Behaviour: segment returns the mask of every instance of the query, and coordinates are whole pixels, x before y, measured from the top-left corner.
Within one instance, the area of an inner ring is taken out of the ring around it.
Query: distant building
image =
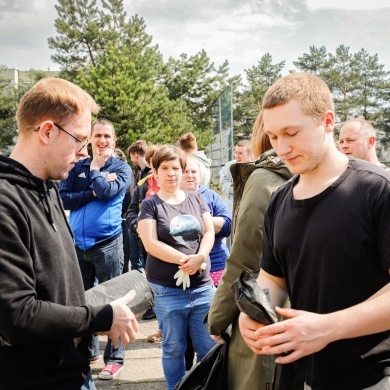
[[[37,74],[42,75],[45,77],[54,77],[58,75],[60,71],[51,71],[33,70],[33,69],[26,71],[22,71],[17,68],[7,69],[0,69],[0,79],[2,85],[11,86],[30,85],[34,84],[38,80],[31,79],[31,75],[36,76]]]

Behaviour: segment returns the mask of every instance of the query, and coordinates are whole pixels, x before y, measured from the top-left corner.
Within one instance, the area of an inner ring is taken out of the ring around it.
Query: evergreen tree
[[[266,53],[261,58],[257,65],[249,69],[245,70],[246,77],[248,84],[242,88],[242,90],[236,93],[234,102],[235,102],[234,122],[235,134],[234,141],[235,143],[241,138],[249,139],[252,132],[253,125],[258,114],[261,103],[264,96],[269,87],[278,79],[282,76],[281,73],[285,65],[285,61],[278,63],[273,63],[272,55],[270,53]]]
[[[329,53],[329,59],[331,63],[331,68],[324,78],[327,82],[331,90],[335,105],[336,119],[340,121],[345,121],[352,117],[355,117],[357,113],[356,111],[357,103],[352,92],[356,89],[359,79],[359,75],[356,71],[356,67],[354,64],[354,58],[348,46],[340,45],[336,50],[335,55]]]
[[[389,72],[384,71],[384,65],[379,63],[377,54],[371,56],[365,49],[361,49],[358,53],[354,54],[353,59],[353,64],[355,72],[358,74],[358,81],[353,92],[354,99],[357,107],[357,116],[361,117],[374,122],[381,116],[382,107],[386,106],[386,101],[382,92],[384,88],[389,88]]]
[[[17,104],[17,87],[7,87],[2,84],[6,80],[0,76],[0,153],[4,153],[9,152],[14,144],[15,139],[17,135],[17,128],[15,116]],[[0,70],[4,69],[6,67],[1,67]]]
[[[98,58],[100,66],[90,67],[80,74],[77,80],[79,85],[90,93],[101,107],[99,116],[109,118],[114,124],[118,140],[118,147],[127,148],[134,140],[142,138],[154,143],[159,142],[175,142],[185,128],[192,128],[183,109],[183,104],[178,103],[173,104],[169,100],[165,88],[156,84],[155,77],[148,78],[137,67],[135,63],[129,60],[128,52],[116,46],[111,46],[105,55]],[[149,66],[144,69],[151,69]]]
[[[329,56],[325,46],[317,47],[313,45],[309,49],[309,53],[305,53],[300,57],[298,57],[298,60],[293,62],[298,71],[310,73],[319,76],[324,76],[327,72],[331,64],[329,60]]]
[[[204,50],[190,57],[186,54],[181,54],[179,59],[170,58],[165,66],[164,70],[163,81],[168,90],[168,95],[171,101],[176,101],[183,100],[188,108],[193,128],[200,148],[205,148],[207,144],[211,142],[212,136],[212,105],[224,89],[228,86],[230,82],[234,82],[237,78],[229,79],[229,66],[227,61],[219,67],[216,68]]]
[[[192,131],[192,125],[188,118],[188,109],[183,101],[171,102],[165,87],[160,81],[163,63],[158,47],[152,45],[152,37],[146,33],[145,21],[137,15],[127,19],[123,6],[123,0],[102,0],[100,9],[95,0],[59,0],[59,4],[56,8],[60,17],[56,21],[58,37],[49,39],[49,46],[57,50],[57,54],[51,58],[62,66],[61,76],[71,80],[90,93],[102,108],[99,115],[106,117],[113,122],[118,136],[118,146],[125,148],[137,138],[144,138],[151,142],[175,142],[184,128]]]
[[[3,64],[0,68],[0,153],[10,152],[16,140],[17,132],[16,111],[21,98],[30,88],[33,85],[41,79],[41,78],[51,76],[51,75],[44,72],[31,69],[27,74],[28,83],[22,83],[20,79],[17,85],[9,85],[9,81],[3,76],[1,76],[2,72],[7,68]]]
[[[97,66],[97,56],[104,51],[104,34],[102,34],[105,28],[106,18],[102,18],[95,0],[58,0],[59,4],[55,6],[58,14],[55,24],[58,36],[53,38],[48,38],[49,48],[57,50],[55,54],[50,57],[54,62],[60,65],[62,72],[61,76],[70,79],[76,75],[80,71],[91,65],[92,66]]]

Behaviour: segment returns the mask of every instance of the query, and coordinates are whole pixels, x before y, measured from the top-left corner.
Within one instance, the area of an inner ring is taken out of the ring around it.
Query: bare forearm
[[[224,224],[224,218],[220,217],[212,217],[214,229],[216,234],[220,232]]]
[[[214,243],[214,238],[215,236],[214,231],[208,231],[203,235],[198,252],[198,254],[202,254],[206,259],[211,250]]]
[[[179,251],[168,245],[160,241],[156,240],[157,241],[151,241],[147,243],[144,242],[145,250],[153,256],[161,260],[166,262],[180,265],[181,263],[180,261],[185,255]]]
[[[381,332],[388,331],[390,328],[390,284],[388,284],[380,290],[372,297],[366,301],[341,311],[331,313],[326,315],[329,321],[333,326],[333,330],[334,336],[332,341],[348,338],[353,338]]]
[[[350,339],[382,332],[390,330],[390,286],[385,286],[371,298],[361,303],[340,311],[324,314],[318,314],[300,310],[276,308],[277,313],[286,318],[285,320],[253,331],[252,338],[247,342],[255,353],[278,354],[289,351],[293,351],[286,356],[278,356],[276,363],[289,363],[302,357],[319,351],[332,342],[344,339]],[[248,330],[245,325],[249,321],[243,321],[243,329]]]
[[[268,289],[270,297],[272,307],[277,307],[275,306],[283,307],[286,302],[287,298],[287,293],[284,281],[283,279],[273,277],[261,269],[257,279],[257,281],[261,288],[264,290]]]

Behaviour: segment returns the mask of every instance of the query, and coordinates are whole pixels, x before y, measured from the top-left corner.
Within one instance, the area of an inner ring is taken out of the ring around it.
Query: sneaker
[[[106,364],[99,374],[99,379],[107,380],[115,378],[124,368],[123,366],[114,364]]]
[[[156,333],[151,335],[147,336],[147,341],[151,343],[161,343],[163,341],[162,334],[161,330],[158,330]]]
[[[153,308],[152,308],[148,310],[143,314],[142,319],[146,320],[150,320],[156,318],[156,314],[154,313]]]
[[[100,361],[100,357],[98,356],[94,356],[96,357],[90,358],[90,362],[91,364],[98,363]]]

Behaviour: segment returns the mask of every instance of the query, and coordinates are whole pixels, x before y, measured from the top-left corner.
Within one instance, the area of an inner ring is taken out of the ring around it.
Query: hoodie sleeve
[[[17,186],[7,186],[4,182],[0,189],[0,212],[2,219],[0,226],[0,345],[17,345],[32,343],[61,341],[101,331],[109,330],[112,322],[112,310],[110,306],[92,307],[85,305],[83,285],[72,238],[58,200],[52,193],[47,198],[56,228],[54,230],[47,218],[48,202],[38,200],[37,193]]]
[[[128,226],[132,231],[134,233],[136,233],[138,222],[137,220],[138,218],[140,207],[140,201],[141,201],[140,197],[141,187],[137,186],[134,191],[127,213],[126,221]]]
[[[222,198],[219,194],[212,190],[208,190],[212,192],[212,205],[209,204],[211,211],[213,217],[220,217],[224,219],[223,228],[216,234],[216,238],[221,238],[228,237],[231,231],[232,215],[228,205]]]
[[[224,196],[228,199],[232,201],[233,199],[233,195],[234,191],[233,182],[232,176],[230,172],[230,167],[235,161],[228,161],[220,171],[220,183],[222,188],[222,192]]]

